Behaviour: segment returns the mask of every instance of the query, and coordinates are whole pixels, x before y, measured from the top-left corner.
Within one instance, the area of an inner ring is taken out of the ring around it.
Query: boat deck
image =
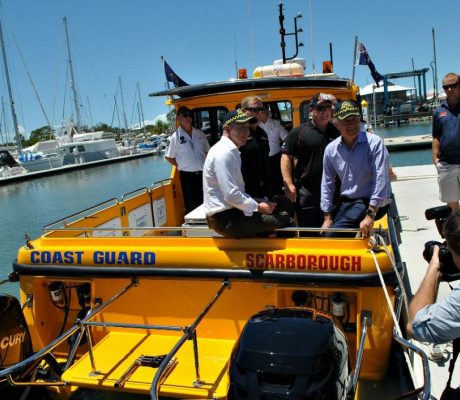
[[[93,353],[96,363],[92,366],[90,353],[87,353],[65,372],[62,378],[72,384],[81,387],[111,390],[124,386],[131,392],[144,393],[149,393],[154,376],[157,371],[157,367],[143,365],[131,370],[132,366],[140,356],[146,356],[155,357],[167,354],[177,342],[177,337],[172,336],[143,333],[109,332],[94,348]],[[162,384],[162,389],[170,395],[174,395],[180,398],[190,396],[197,398],[207,398],[211,392],[214,399],[223,398],[227,395],[228,381],[228,360],[234,345],[234,340],[198,339],[198,346],[200,350],[199,383],[196,376],[195,370],[192,341],[188,341],[177,353],[177,358],[173,358]],[[113,365],[113,358],[120,360],[117,364]],[[93,370],[93,374],[88,374],[89,370]],[[190,385],[183,385],[187,380]],[[123,374],[126,378],[125,384],[123,380]]]

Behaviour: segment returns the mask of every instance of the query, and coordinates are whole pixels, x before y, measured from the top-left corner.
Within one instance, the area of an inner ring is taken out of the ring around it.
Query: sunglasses
[[[456,82],[458,83],[445,85],[442,86],[445,92],[446,91],[450,89],[455,89],[459,84],[459,82]]]
[[[264,109],[264,107],[248,107],[243,110],[249,111],[255,113],[262,112]]]
[[[330,106],[317,106],[316,109],[321,112],[322,111],[327,111],[325,110],[331,111],[332,109],[332,107]]]

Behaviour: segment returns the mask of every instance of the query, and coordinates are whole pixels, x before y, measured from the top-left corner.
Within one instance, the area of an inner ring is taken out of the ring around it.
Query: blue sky
[[[278,0],[130,0],[2,0],[1,14],[19,124],[28,132],[46,124],[18,51],[19,47],[50,120],[56,125],[71,115],[68,84],[66,85],[66,53],[62,17],[67,16],[77,86],[81,100],[81,109],[84,123],[112,122],[118,79],[122,82],[125,108],[128,124],[138,122],[137,102],[135,98],[136,83],[140,84],[145,119],[150,120],[167,111],[164,99],[147,97],[149,93],[163,89],[165,78],[160,58],[161,54],[181,78],[190,83],[224,80],[234,76],[236,55],[238,67],[248,69],[249,73],[258,65],[267,65],[281,57],[278,17]],[[293,28],[293,18],[299,12],[304,16],[299,22],[304,31],[301,36],[304,46],[298,55],[306,59],[307,72],[312,72],[313,61],[320,68],[322,61],[329,58],[329,42],[333,45],[335,72],[342,77],[351,78],[352,71],[354,39],[356,35],[365,45],[378,71],[384,73],[412,70],[412,57],[416,68],[429,68],[433,58],[432,27],[435,31],[439,83],[445,73],[460,70],[458,0],[445,0],[440,3],[429,0],[342,1],[338,0],[284,0],[285,28],[289,33]],[[357,66],[354,80],[362,87],[372,80],[367,66]],[[4,76],[0,73],[0,95],[8,102]],[[428,90],[432,88],[432,70],[427,75]],[[412,79],[395,82],[409,86],[413,85]],[[293,53],[288,38],[287,56]],[[116,116],[113,125],[119,125]],[[67,89],[66,105],[63,100]],[[7,103],[4,111],[9,114]]]

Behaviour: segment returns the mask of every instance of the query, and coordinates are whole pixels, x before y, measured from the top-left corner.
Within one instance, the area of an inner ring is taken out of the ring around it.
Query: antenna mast
[[[285,18],[283,14],[283,5],[280,1],[279,8],[279,14],[280,30],[279,30],[281,37],[281,41],[280,45],[282,50],[282,54],[283,64],[285,64],[287,60],[291,60],[297,57],[299,51],[299,47],[303,47],[303,43],[299,41],[298,37],[298,33],[304,32],[302,28],[297,28],[297,19],[303,18],[300,12],[294,19],[294,32],[286,33],[284,26],[284,20]],[[291,36],[292,34],[295,38],[295,49],[296,47],[295,54],[291,57],[286,57],[285,47],[286,48],[285,36]]]

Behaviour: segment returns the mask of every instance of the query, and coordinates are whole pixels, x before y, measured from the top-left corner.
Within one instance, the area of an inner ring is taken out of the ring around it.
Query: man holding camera
[[[460,337],[460,286],[454,288],[446,298],[438,302],[436,300],[440,281],[443,279],[443,274],[445,266],[440,264],[439,250],[439,246],[434,246],[432,256],[425,276],[417,292],[414,296],[409,307],[409,321],[407,325],[407,329],[408,335],[414,337],[419,341],[437,344],[444,343]],[[454,210],[444,223],[444,234],[448,249],[452,256],[453,262],[460,271],[460,210]]]

